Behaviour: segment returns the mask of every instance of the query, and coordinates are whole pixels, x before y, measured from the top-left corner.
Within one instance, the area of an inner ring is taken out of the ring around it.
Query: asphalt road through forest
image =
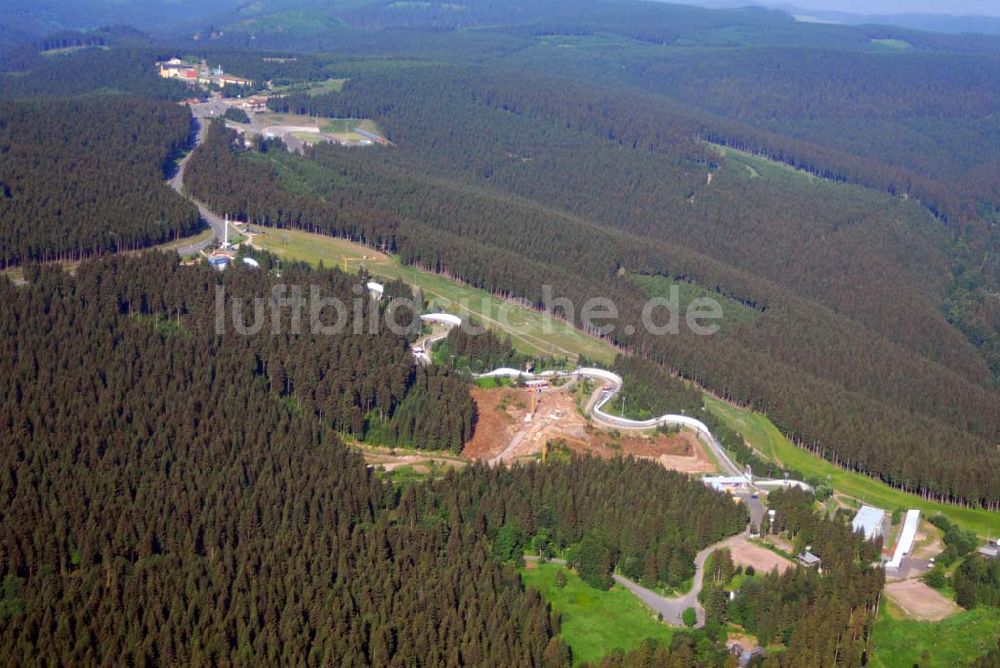
[[[197,254],[208,246],[216,239],[224,238],[225,223],[223,219],[208,209],[205,205],[186,194],[183,188],[183,181],[185,169],[194,149],[201,144],[207,131],[207,125],[195,116],[194,121],[197,127],[195,140],[193,149],[178,163],[177,170],[168,181],[169,185],[177,192],[196,205],[202,218],[213,229],[214,237],[186,246],[181,247],[176,250],[180,255],[184,256]]]

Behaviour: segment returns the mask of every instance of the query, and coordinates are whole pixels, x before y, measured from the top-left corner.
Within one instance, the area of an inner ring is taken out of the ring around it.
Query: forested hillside
[[[404,5],[377,1],[355,9],[315,6],[298,14],[262,4],[253,10],[271,18],[241,21],[220,39],[224,44],[354,53],[430,54],[452,62],[468,62],[469,55],[521,74],[525,68],[617,89],[641,89],[737,123],[714,126],[715,133],[828,173],[917,194],[943,214],[968,223],[982,212],[976,209],[985,200],[996,210],[997,173],[990,156],[996,151],[995,85],[1000,40],[993,36],[932,34],[882,25],[848,26],[798,22],[785,12],[751,8],[714,10],[664,3],[538,2],[503,1]],[[458,29],[479,24],[472,35]]]
[[[20,265],[24,285],[0,280],[0,654],[10,664],[455,666],[570,666],[578,662],[559,613],[517,576],[525,554],[565,559],[579,586],[610,595],[613,572],[653,589],[686,590],[699,551],[748,527],[745,506],[653,461],[555,456],[507,467],[473,464],[458,455],[478,428],[468,371],[529,362],[507,339],[455,330],[431,351],[435,363],[417,367],[410,349],[421,323],[401,333],[366,326],[390,308],[362,288],[369,277],[297,264],[244,247],[225,273],[160,253],[129,253],[197,231],[198,210],[163,182],[191,137],[191,114],[180,102],[200,91],[157,75],[155,62],[175,55],[215,64],[271,90],[270,110],[375,122],[389,143],[361,148],[322,144],[291,155],[280,139],[245,140],[214,121],[184,174],[186,190],[221,216],[349,238],[529,307],[544,309],[546,288],[563,301],[554,314],[582,327],[581,307],[594,296],[611,299],[620,315],[605,337],[621,352],[612,367],[625,378],[620,410],[636,419],[673,411],[700,416],[737,462],[762,475],[782,473],[706,407],[705,392],[765,413],[796,444],[841,466],[930,498],[1000,511],[1000,79],[1000,39],[969,35],[931,35],[891,27],[803,24],[780,12],[756,8],[714,11],[653,2],[490,0],[443,2],[261,0],[163,43],[128,28],[59,34],[15,45],[13,33],[0,27],[0,269]],[[603,666],[732,666],[721,640],[737,627],[768,649],[767,666],[865,665],[884,576],[880,545],[852,532],[843,507],[830,520],[816,513],[816,497],[794,489],[768,495],[787,549],[820,554],[824,569],[739,574],[725,551],[712,556],[702,597],[706,627],[674,631],[673,643],[606,655]],[[935,520],[944,532],[936,573],[966,607],[1000,603],[1000,568],[975,554],[976,536]],[[656,334],[642,326],[643,305],[677,285],[683,306],[704,295],[720,300],[725,321],[717,335]],[[320,332],[287,302],[289,285],[348,303],[341,330]],[[415,449],[399,459],[427,459],[429,472],[370,468],[357,450],[396,458],[395,448]],[[384,295],[412,297],[405,283],[393,281]],[[81,260],[71,276],[47,260]],[[830,494],[830,480],[813,480],[820,500]]]
[[[639,95],[613,97],[608,90],[588,88],[547,78],[491,76],[447,69],[362,78],[341,94],[282,100],[272,103],[276,108],[328,115],[381,115],[389,135],[409,150],[403,155],[379,156],[400,165],[427,161],[457,177],[560,206],[582,218],[694,250],[800,292],[850,315],[917,352],[931,344],[938,359],[970,371],[976,380],[984,379],[985,365],[938,312],[931,321],[916,314],[930,306],[936,311],[947,286],[950,263],[946,232],[914,203],[897,202],[867,191],[785,175],[771,179],[757,179],[743,165],[714,169],[723,159],[696,140],[704,122],[666,102]],[[887,268],[894,274],[912,277],[923,284],[905,289],[904,297],[882,274]],[[703,262],[693,260],[672,272],[709,273]],[[706,184],[708,171],[719,171],[713,178],[728,177],[725,183]],[[753,286],[757,301],[766,302],[765,286]],[[739,284],[730,279],[722,284],[740,297]],[[454,120],[446,127],[436,121],[447,113]],[[642,178],[653,173],[672,175],[670,179]],[[583,166],[573,162],[580,153],[589,156]],[[433,90],[435,95],[423,100],[421,90]],[[582,102],[567,107],[567,98]]]
[[[267,293],[272,281],[261,271],[183,267],[165,254],[84,262],[74,279],[54,267],[30,270],[26,288],[0,281],[1,429],[4,441],[0,504],[1,653],[15,662],[176,664],[317,662],[344,665],[569,665],[568,649],[555,638],[560,623],[536,593],[525,590],[503,559],[518,558],[524,540],[547,535],[555,548],[571,548],[585,535],[606,535],[611,562],[643,557],[661,562],[664,573],[689,567],[690,552],[744,525],[744,511],[722,496],[648,462],[587,460],[502,470],[474,467],[430,485],[398,489],[367,470],[361,458],[343,446],[334,428],[338,418],[301,410],[302,388],[282,372],[311,360],[319,393],[336,390],[348,413],[364,404],[389,412],[396,396],[424,391],[414,379],[405,339],[389,334],[291,335],[287,309],[278,334],[238,335],[230,323],[222,336],[216,336],[215,286],[225,286],[227,310],[234,299]],[[336,272],[300,273],[293,267],[284,275],[349,300],[356,278]]]
[[[678,136],[704,139],[756,153],[833,180],[850,182],[920,203],[947,231],[943,256],[950,268],[939,271],[940,257],[932,263],[935,320],[946,318],[951,337],[960,332],[988,365],[994,386],[1000,381],[1000,318],[996,295],[1000,289],[1000,173],[997,169],[996,85],[1000,63],[1000,38],[982,35],[939,35],[886,26],[843,26],[796,22],[786,13],[752,8],[714,11],[664,3],[508,2],[465,2],[460,11],[448,3],[372,3],[362,8],[314,7],[302,14],[270,8],[271,17],[233,25],[223,44],[339,51],[338,57],[302,56],[303,63],[285,66],[279,77],[325,62],[358,91],[377,68],[356,54],[393,54],[398,75],[384,92],[413,87],[438,93],[421,101],[433,107],[457,88],[476,98],[499,98],[502,109],[524,115],[526,103],[572,125],[584,116],[585,126],[618,140],[629,126],[654,130],[639,138],[644,146],[656,145],[656,132],[675,144]],[[883,335],[913,337],[922,326],[892,319],[914,311],[911,303],[881,298],[865,307],[865,324],[883,313]],[[464,92],[418,124],[419,134],[431,133],[436,148],[452,150],[451,109],[468,103]],[[604,187],[601,181],[569,187],[571,203],[589,213],[593,203],[615,210],[621,195],[633,190],[608,183],[610,196],[586,197]],[[879,276],[874,284],[850,293],[841,285],[830,286],[843,298],[873,302],[875,288],[887,285]],[[839,238],[830,243],[827,259],[853,258],[858,250]],[[395,104],[393,95],[369,99],[365,111],[387,116]],[[813,287],[825,288],[827,267],[805,256]],[[428,81],[427,59],[462,65]],[[877,274],[880,262],[858,254],[851,270]],[[910,346],[934,356],[957,347],[956,343]],[[226,56],[255,70],[265,70],[253,58],[232,53]],[[501,147],[506,142],[482,136],[477,150]],[[613,224],[632,224],[630,215],[612,210]],[[321,109],[324,101],[297,99],[295,106]],[[532,188],[547,180],[527,176],[521,187]],[[471,61],[491,72],[462,73]],[[768,262],[769,254],[748,249],[759,262]],[[767,263],[766,271],[784,271],[781,261]],[[536,76],[550,77],[539,87],[529,81]],[[738,199],[726,206],[757,207]],[[407,115],[422,107],[405,101]],[[387,79],[369,89],[380,95]],[[544,156],[528,156],[541,168]],[[469,166],[493,170],[494,164]],[[742,233],[727,238],[744,242]]]
[[[694,574],[694,556],[699,550],[747,526],[746,511],[729,498],[674,472],[664,472],[655,462],[603,461],[588,457],[570,465],[552,464],[533,470],[478,466],[466,473],[460,484],[451,478],[405,493],[400,510],[403,514],[425,515],[444,505],[459,510],[464,521],[491,535],[503,535],[505,543],[495,546],[506,560],[518,558],[529,546],[535,553],[556,554],[575,546],[572,556],[580,571],[596,570],[603,588],[610,586],[611,571],[621,572],[652,587],[662,584],[678,587]],[[609,503],[609,499],[630,499],[628,503]]]
[[[822,171],[922,197],[957,225],[976,217],[979,202],[998,205],[995,186],[999,177],[993,157],[997,149],[996,121],[991,112],[998,103],[994,80],[1000,64],[997,53],[864,53],[801,48],[771,48],[689,54],[673,52],[654,59],[642,51],[630,55],[627,79],[639,88],[744,125],[716,128],[716,135],[745,140],[764,152]],[[535,66],[590,76],[605,83],[620,72],[604,71],[594,63],[562,58],[553,63],[532,62]],[[551,56],[554,49],[538,49],[531,57]],[[751,127],[762,132],[755,137],[746,131]],[[846,164],[849,156],[855,156],[853,169]],[[842,165],[831,159],[840,153]]]
[[[310,153],[311,170],[283,151],[237,155],[219,128],[191,164],[192,191],[219,209],[264,223],[332,233],[394,248],[407,261],[540,306],[543,284],[580,304],[598,294],[614,299],[625,323],[638,323],[643,298],[629,274],[638,273],[693,283],[758,312],[753,320],[720,337],[626,334],[620,326],[609,336],[635,354],[656,360],[726,397],[765,410],[788,435],[827,458],[909,490],[958,501],[993,504],[1000,499],[993,444],[1000,433],[1000,403],[987,362],[941,312],[948,291],[950,242],[942,225],[915,203],[722,155],[695,141],[696,129],[684,115],[644,98],[613,99],[597,91],[524,76],[516,87],[504,76],[482,79],[451,70],[422,69],[362,77],[339,94],[275,101],[274,108],[351,117],[375,117],[396,144],[394,149],[362,152],[319,146]],[[567,92],[578,104],[559,106]]]
[[[470,327],[457,327],[452,329],[444,340],[434,344],[433,352],[436,359],[448,362],[457,369],[468,369],[475,373],[480,373],[503,367],[521,368],[525,361],[524,355],[515,351],[509,336],[501,337],[492,330],[486,329],[480,321],[470,321]]]
[[[115,45],[109,48],[89,48],[64,55],[48,56],[39,53],[39,49],[45,43],[31,43],[6,52],[0,51],[0,99],[47,97],[93,94],[128,94],[166,99],[181,100],[191,91],[179,81],[159,78],[156,68],[156,61],[164,57],[163,51],[150,46],[132,43],[128,40],[121,44],[110,38]]]
[[[37,102],[0,102],[0,199],[0,267],[28,262],[80,258],[109,251],[132,250],[167,241],[196,231],[199,221],[198,211],[163,182],[169,158],[189,143],[190,116],[187,110],[171,103],[128,97],[111,98]]]

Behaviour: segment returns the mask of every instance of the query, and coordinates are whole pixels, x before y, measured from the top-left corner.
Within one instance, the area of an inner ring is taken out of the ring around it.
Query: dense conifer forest
[[[0,99],[49,98],[95,94],[125,94],[162,99],[181,100],[190,95],[191,90],[180,81],[159,78],[155,61],[165,59],[172,49],[165,51],[127,41],[109,48],[90,48],[65,56],[47,56],[38,52],[41,45],[28,45],[6,52],[0,52]]]
[[[737,533],[747,524],[746,510],[703,485],[692,485],[685,475],[662,471],[656,463],[616,460],[608,463],[595,458],[584,458],[569,465],[559,464],[528,470],[478,467],[466,472],[462,485],[455,494],[455,480],[447,478],[436,484],[416,489],[404,496],[401,512],[412,512],[407,505],[412,501],[418,516],[431,512],[423,509],[429,502],[458,509],[466,522],[472,523],[491,536],[503,535],[506,541],[499,555],[503,557],[519,557],[527,548],[539,554],[559,554],[571,547],[570,556],[582,573],[593,570],[602,576],[590,584],[608,588],[613,569],[655,587],[660,584],[678,586],[694,574],[694,553],[728,535]],[[629,499],[628,503],[619,503],[617,499]]]
[[[502,367],[523,368],[527,356],[515,351],[509,335],[505,336],[498,335],[492,330],[486,329],[478,320],[470,320],[469,326],[453,328],[444,340],[434,345],[434,357],[443,362],[447,361],[453,368],[479,373],[485,372]]]
[[[169,160],[189,143],[190,115],[186,109],[170,103],[130,97],[112,97],[63,101],[29,102],[0,102],[0,249],[0,267],[29,262],[77,259],[110,251],[134,250],[195,232],[199,224],[198,210],[163,183]]]
[[[646,419],[668,413],[697,415],[700,419],[703,406],[702,394],[685,382],[671,376],[661,367],[649,364],[640,358],[627,355],[619,355],[611,368],[623,378],[623,386],[619,393],[621,402],[624,406],[625,415],[637,419]]]
[[[612,367],[625,378],[623,411],[634,418],[678,411],[701,418],[738,461],[764,476],[777,471],[705,408],[699,388],[764,413],[795,443],[840,465],[929,498],[1000,509],[1000,130],[1000,40],[979,35],[935,35],[888,27],[805,24],[763,8],[715,11],[657,3],[469,0],[461,4],[375,2],[349,8],[303,5],[300,13],[257,2],[202,30],[162,42],[126,27],[56,34],[15,44],[17,32],[0,25],[0,268],[21,265],[25,286],[0,279],[0,655],[12,664],[243,665],[574,665],[558,613],[516,575],[523,554],[565,558],[586,586],[607,589],[615,571],[651,588],[686,588],[696,552],[747,527],[747,512],[729,498],[647,460],[572,458],[500,468],[474,464],[425,481],[368,467],[353,442],[459,453],[478,427],[466,371],[534,363],[501,337],[452,331],[427,367],[415,366],[409,347],[418,333],[360,326],[387,313],[362,287],[367,277],[285,263],[261,253],[256,271],[238,262],[223,274],[161,253],[128,253],[197,231],[198,210],[163,183],[194,130],[182,101],[200,91],[157,75],[155,62],[176,55],[209,61],[256,83],[227,97],[275,87],[271,110],[375,121],[391,144],[360,149],[321,144],[291,156],[279,138],[246,142],[215,122],[186,171],[186,190],[220,214],[359,241],[527,306],[545,309],[543,286],[573,302],[554,313],[575,323],[587,298],[609,297],[621,316],[606,338],[623,352]],[[765,666],[863,665],[884,581],[879,542],[864,542],[842,519],[815,513],[830,487],[816,484],[817,497],[794,489],[768,495],[778,520],[763,527],[822,557],[823,573],[799,567],[730,584],[736,568],[726,550],[711,556],[702,597],[706,627],[604,657],[602,666],[730,666],[720,641],[734,623],[764,644],[781,643]],[[976,536],[936,517],[946,547],[926,582],[950,583],[963,607],[1000,605],[1000,566],[975,554]],[[718,335],[652,334],[640,325],[644,302],[670,282],[720,300],[731,319]],[[287,285],[314,288],[351,306],[341,332],[317,334],[287,301]],[[72,277],[48,260],[82,260]],[[385,295],[412,297],[405,283],[392,281]],[[1000,647],[976,664],[995,666]]]
[[[962,562],[955,572],[952,582],[956,592],[956,601],[965,608],[973,608],[977,605],[1000,607],[1000,561],[985,558],[978,555],[973,555]]]
[[[391,413],[396,401],[425,391],[409,360],[405,339],[391,334],[293,335],[287,310],[279,334],[238,335],[232,323],[217,337],[216,287],[225,287],[227,309],[239,298],[268,293],[271,280],[261,271],[232,269],[223,275],[203,267],[181,267],[169,255],[149,254],[84,263],[73,279],[57,268],[31,269],[26,288],[0,282],[3,380],[0,425],[5,434],[0,578],[4,583],[0,636],[4,656],[20,661],[145,663],[331,661],[344,665],[442,664],[567,665],[568,649],[557,640],[558,620],[535,592],[526,592],[498,553],[498,536],[512,529],[518,546],[546,536],[555,549],[571,548],[589,531],[606,536],[610,563],[646,558],[688,569],[690,552],[740,528],[746,522],[742,510],[700,484],[646,462],[586,460],[505,470],[474,467],[430,484],[399,489],[378,479],[337,437],[343,420],[365,408]],[[293,267],[282,277],[317,285],[344,299],[353,299],[356,278],[338,272],[300,273]],[[301,374],[311,368],[308,387],[323,395],[337,391],[337,413],[308,411]],[[447,407],[431,412],[447,430]]]

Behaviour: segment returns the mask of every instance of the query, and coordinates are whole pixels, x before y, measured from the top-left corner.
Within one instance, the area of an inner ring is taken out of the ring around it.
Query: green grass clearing
[[[327,140],[327,138],[318,133],[303,131],[295,131],[289,134],[307,143],[320,143]]]
[[[79,46],[72,46],[68,47],[45,50],[40,51],[39,54],[45,57],[54,57],[69,56],[82,51],[89,50],[108,51],[112,47],[105,45],[83,45]]]
[[[642,275],[632,275],[629,280],[638,286],[649,298],[671,299],[671,290],[676,286],[678,313],[679,317],[683,318],[689,307],[696,299],[707,299],[719,304],[722,310],[723,317],[718,320],[705,320],[700,322],[705,326],[718,325],[721,336],[732,332],[742,325],[752,325],[761,317],[762,313],[735,300],[708,290],[696,284],[674,280],[664,276]],[[664,312],[663,319],[667,317]]]
[[[616,583],[611,590],[603,591],[592,588],[570,571],[561,566],[547,563],[531,569],[521,568],[521,574],[525,585],[536,588],[561,616],[561,637],[571,648],[575,665],[584,662],[595,662],[615,649],[631,650],[639,647],[644,640],[650,637],[669,645],[675,629],[657,620],[652,611],[630,592]],[[566,574],[566,586],[562,589],[555,585],[555,574],[561,570]]]
[[[549,318],[542,313],[503,301],[489,293],[413,267],[402,265],[396,258],[342,239],[299,231],[253,227],[254,231],[264,231],[253,238],[255,245],[278,256],[316,266],[321,262],[326,266],[357,272],[363,265],[373,277],[385,279],[400,279],[410,285],[419,287],[432,307],[464,317],[474,315],[487,326],[510,335],[516,349],[526,354],[565,357],[574,361],[580,354],[607,363],[613,361],[616,351],[609,344],[586,335],[563,322]]]
[[[967,508],[925,500],[915,495],[898,490],[867,476],[845,470],[792,444],[764,414],[738,408],[706,395],[706,404],[710,410],[743,436],[754,449],[764,457],[783,466],[801,471],[806,475],[821,479],[829,478],[835,491],[889,511],[899,508],[917,508],[928,516],[940,512],[956,523],[983,536],[1000,536],[1000,514],[978,509]]]
[[[330,78],[325,80],[317,82],[313,82],[307,90],[307,94],[314,95],[331,92],[341,92],[348,79],[344,78]]]
[[[235,32],[258,33],[276,32],[308,35],[334,30],[342,24],[339,20],[315,9],[298,9],[245,19],[227,26],[229,30]]]
[[[799,184],[805,183],[818,184],[824,180],[808,172],[786,164],[717,144],[710,143],[710,146],[726,158],[726,164],[723,170],[729,170],[739,179],[754,179],[758,178],[780,180],[787,180],[794,179]]]
[[[272,93],[279,95],[284,95],[294,93],[303,93],[310,96],[333,92],[340,92],[343,88],[348,79],[344,78],[330,78],[322,81],[310,81],[296,82],[284,85],[278,85],[271,88]]]
[[[299,114],[268,112],[254,114],[254,119],[259,125],[268,126],[282,126],[280,125],[320,128],[320,123],[317,117]]]
[[[332,119],[326,120],[320,125],[323,132],[338,134],[342,134],[353,133],[354,128],[360,128],[370,132],[379,133],[378,127],[373,121],[365,119],[343,118],[345,119]]]
[[[967,665],[996,646],[997,637],[1000,632],[1000,609],[982,607],[960,612],[939,622],[923,622],[898,618],[902,615],[889,600],[883,597],[884,603],[873,629],[870,665],[876,668],[906,667],[921,665],[922,652],[927,651],[930,658],[929,666],[934,668]]]
[[[445,476],[450,467],[431,460],[424,464],[399,466],[389,472],[376,466],[376,475],[379,479],[391,482],[397,488],[402,488],[410,485],[439,479]]]

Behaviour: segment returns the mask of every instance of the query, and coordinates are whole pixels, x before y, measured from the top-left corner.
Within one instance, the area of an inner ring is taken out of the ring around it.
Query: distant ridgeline
[[[628,351],[663,364],[728,399],[764,410],[789,437],[827,459],[904,489],[943,500],[995,507],[1000,500],[1000,400],[987,359],[943,315],[954,255],[950,233],[919,204],[852,185],[821,180],[768,164],[751,165],[696,141],[700,127],[673,102],[522,73],[516,78],[483,70],[425,67],[368,74],[349,81],[343,92],[275,101],[309,113],[374,118],[396,146],[368,153],[317,146],[304,159],[279,152],[236,154],[224,129],[216,128],[191,162],[191,185],[197,195],[217,208],[267,224],[340,235],[393,249],[407,262],[455,276],[476,286],[542,306],[541,285],[581,306],[591,296],[611,297],[621,313],[620,323],[637,323],[645,297],[663,293],[663,281],[676,280],[718,296],[738,323],[711,337],[695,336],[682,327],[678,335],[625,334],[621,325],[609,337]],[[296,169],[303,159],[312,161],[309,169]]]
[[[996,36],[935,34],[882,25],[836,26],[797,22],[789,13],[758,8],[714,10],[662,3],[595,3],[554,0],[543,2],[469,0],[465,2],[375,2],[343,10],[316,3],[297,13],[258,6],[267,19],[239,17],[216,39],[219,44],[353,54],[434,55],[438,61],[468,62],[466,55],[475,54],[477,61],[594,83],[612,89],[647,90],[653,97],[681,102],[692,115],[700,108],[703,133],[720,141],[751,148],[818,173],[917,197],[954,225],[967,225],[981,218],[980,202],[997,205],[996,131],[989,111],[997,106],[996,76],[1000,41]],[[303,54],[293,76],[318,72],[317,57]],[[591,57],[604,49],[614,51],[614,58]],[[474,37],[455,30],[479,25]]]

